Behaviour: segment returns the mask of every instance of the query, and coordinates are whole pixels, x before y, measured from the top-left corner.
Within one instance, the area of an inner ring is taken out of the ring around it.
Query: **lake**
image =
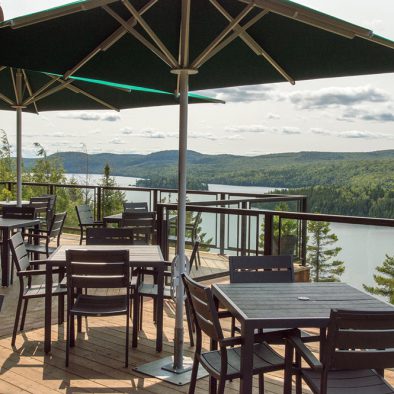
[[[377,266],[382,264],[386,254],[394,255],[394,228],[389,228],[374,226],[369,226],[335,223],[331,223],[331,231],[338,236],[338,242],[334,245],[343,248],[338,255],[337,259],[345,262],[345,272],[340,279],[362,290],[362,284],[374,285],[373,275]],[[237,193],[268,193],[278,188],[262,187],[209,184],[208,189],[214,192]],[[204,228],[204,232],[207,232],[207,238],[215,235],[216,221],[213,215],[208,215],[203,218]],[[144,192],[133,191],[126,193],[126,198],[130,201],[144,201],[149,202],[149,198],[148,193]],[[114,176],[115,180],[119,186],[135,186],[136,181],[141,178]],[[93,185],[98,183],[103,175],[90,174],[89,177],[89,184]],[[193,201],[203,201],[211,200],[213,197],[198,195],[193,196]],[[86,175],[76,174],[74,175],[80,183],[86,182]],[[172,195],[167,195],[165,200],[175,202],[176,198]],[[72,174],[66,174],[68,177]]]

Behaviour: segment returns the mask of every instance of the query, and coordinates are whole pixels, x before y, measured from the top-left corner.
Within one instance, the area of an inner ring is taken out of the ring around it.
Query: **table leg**
[[[3,241],[1,251],[1,257],[2,279],[2,286],[8,286],[9,284],[9,272],[10,274],[9,267],[9,250],[8,245],[9,233],[9,229],[7,228],[3,228],[2,231],[2,239]]]
[[[163,332],[163,309],[164,275],[164,263],[157,270],[157,284],[158,288],[157,311],[157,317],[156,315],[157,323],[157,333],[156,348],[157,352],[162,352]]]
[[[240,367],[241,371],[240,386],[240,393],[245,394],[252,393],[253,381],[253,356],[254,334],[254,329],[245,322],[241,322],[241,333],[243,340],[241,347],[241,358]]]
[[[44,345],[44,349],[45,353],[49,353],[51,350],[51,323],[52,301],[52,265],[47,263],[46,268],[46,277],[45,290],[46,288],[45,297],[45,324]]]

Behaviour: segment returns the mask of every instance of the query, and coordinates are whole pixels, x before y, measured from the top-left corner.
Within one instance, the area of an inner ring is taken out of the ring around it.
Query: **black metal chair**
[[[125,367],[128,366],[129,332],[129,310],[130,290],[129,281],[130,277],[129,264],[129,250],[66,250],[67,286],[67,329],[66,352],[66,366],[69,366],[69,353],[70,347],[75,345],[75,336],[74,317],[112,316],[125,315],[126,321]],[[81,294],[79,290],[75,290],[80,288],[93,289],[124,289],[124,295],[95,295]]]
[[[134,244],[148,244],[150,243],[155,244],[156,236],[156,212],[131,212],[127,211],[122,213],[122,219],[120,223],[120,228],[132,228],[134,235]]]
[[[324,346],[324,351],[321,355],[322,361],[318,360],[313,354],[303,343],[297,335],[289,337],[286,342],[286,365],[284,393],[291,393],[292,388],[291,378],[293,373],[299,374],[314,394],[342,394],[355,393],[359,394],[386,393],[394,393],[394,387],[390,386],[383,376],[384,369],[394,367],[394,312],[374,311],[332,310],[327,332],[327,339]],[[298,355],[304,359],[309,367],[295,368],[292,363],[294,349]],[[297,385],[297,394],[301,394],[301,385]]]
[[[242,343],[242,337],[234,337],[224,338],[223,334],[211,289],[196,282],[186,275],[183,275],[183,281],[185,285],[186,291],[194,318],[197,338],[189,394],[193,394],[195,390],[198,370],[200,362],[210,375],[210,393],[216,392],[216,386],[218,380],[219,382],[218,393],[225,393],[225,381],[240,378],[242,374],[240,367],[241,363],[241,354],[239,345]],[[253,374],[259,375],[259,393],[264,393],[264,373],[269,372],[276,371],[284,369],[284,359],[278,354],[265,342],[259,342],[254,345],[254,356]],[[206,334],[211,339],[211,343],[218,344],[220,350],[213,350],[202,353],[202,333]]]
[[[80,231],[80,244],[82,244],[83,240],[86,239],[85,236],[86,229],[92,227],[100,227],[104,226],[104,223],[100,221],[95,221],[93,213],[91,207],[88,205],[79,205],[75,207],[79,223]]]
[[[277,256],[265,255],[263,256],[230,256],[229,261],[230,283],[290,283],[294,282],[294,274],[293,257],[289,255],[283,255]],[[301,330],[301,336],[304,342],[313,342],[320,341],[320,336],[311,335]],[[263,333],[283,332],[283,339],[290,329],[273,329],[265,329]],[[232,318],[232,336],[236,332],[240,332],[240,328],[235,325],[235,318]],[[278,343],[284,343],[284,339],[275,342]]]
[[[24,330],[25,319],[29,300],[35,298],[44,298],[46,294],[45,283],[34,285],[32,285],[32,276],[45,276],[45,269],[37,269],[41,265],[45,265],[47,262],[37,260],[29,261],[28,254],[21,233],[18,232],[9,239],[9,244],[13,260],[15,264],[19,280],[20,288],[13,333],[11,345],[14,346],[21,313],[22,303],[24,301],[22,317],[20,324],[20,330]],[[67,289],[61,287],[59,283],[53,283],[52,290],[52,296],[64,297],[67,292]],[[60,325],[63,321],[64,309],[64,299],[59,297],[59,307],[58,320]],[[58,272],[58,270],[54,270],[54,272]]]
[[[148,204],[145,202],[126,202],[124,203],[123,204],[124,212],[147,212],[149,211]]]
[[[52,221],[48,230],[40,230],[40,234],[29,233],[29,242],[25,244],[27,251],[32,254],[43,254],[47,257],[56,250],[56,249],[60,244],[60,239],[67,214],[66,212],[54,214]],[[49,246],[50,242],[56,240],[56,246],[54,247]],[[35,244],[34,241],[41,241],[41,240],[45,241],[45,244],[41,244],[39,243]]]
[[[129,228],[121,228],[91,227],[86,228],[86,245],[133,245],[134,241],[133,234],[133,230]]]
[[[158,294],[158,286],[155,279],[154,270],[140,269],[138,271],[137,290],[134,296],[134,307],[139,309],[139,326],[142,330],[143,312],[143,298],[146,297],[152,298],[154,302],[153,315],[154,313],[153,320],[156,321],[156,316],[157,310],[156,306]],[[163,298],[166,300],[172,300],[171,289],[171,284],[170,282],[172,277],[171,268],[174,262],[165,262],[166,268],[167,268],[164,273],[164,277],[165,283],[163,291]],[[186,299],[185,305],[185,309],[189,334],[190,345],[194,346],[193,330],[194,328],[189,303]],[[197,240],[193,248],[189,261],[189,273],[194,261],[195,261],[199,246],[199,242]],[[146,279],[147,276],[152,278],[148,281]]]
[[[196,241],[200,241],[198,233],[198,227],[201,222],[201,218],[202,212],[197,212],[190,223],[186,223],[185,232],[185,243],[189,245],[194,245]],[[177,242],[177,216],[170,219],[168,229],[169,232],[168,237],[168,242]],[[195,264],[197,270],[199,265],[201,267],[201,260],[200,255],[198,250],[196,257]]]
[[[36,216],[40,221],[40,228],[46,229],[49,228],[50,222],[53,215],[51,210],[52,200],[51,196],[37,196],[35,197],[31,197],[28,205],[24,205],[27,207],[31,207],[35,208]]]

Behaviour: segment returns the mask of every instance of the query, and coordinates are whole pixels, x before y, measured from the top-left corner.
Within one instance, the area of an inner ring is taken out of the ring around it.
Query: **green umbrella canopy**
[[[178,99],[174,94],[163,91],[122,84],[117,84],[104,81],[84,78],[72,77],[66,82],[60,75],[36,72],[23,69],[22,74],[22,88],[24,111],[29,112],[60,110],[87,110],[110,109],[117,110],[129,108],[136,108],[152,106],[171,105],[178,104]],[[16,69],[3,66],[0,70],[0,110],[14,109],[17,100],[15,93]],[[189,99],[192,103],[213,102],[218,101],[201,96],[190,94]]]
[[[285,0],[191,0],[190,16],[189,68],[198,69],[198,74],[190,78],[190,89],[195,90],[231,86],[322,78],[389,72],[394,72],[394,59],[393,42],[374,35],[370,31]],[[46,70],[62,74],[73,73],[79,76],[145,86],[172,92],[177,89],[177,78],[169,70],[181,68],[178,59],[182,0],[177,0],[85,0],[50,10],[3,22],[0,26],[0,40],[2,48],[0,55],[0,64],[37,70]],[[204,59],[199,56],[210,46],[214,48]],[[241,26],[246,27],[240,35]]]

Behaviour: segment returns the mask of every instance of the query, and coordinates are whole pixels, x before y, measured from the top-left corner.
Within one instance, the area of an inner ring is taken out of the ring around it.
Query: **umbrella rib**
[[[92,51],[83,58],[79,63],[69,70],[64,74],[64,78],[66,79],[75,73],[101,51],[105,51],[113,45],[120,39],[128,32],[128,26],[133,25],[137,22],[133,16],[126,22],[127,27],[123,26],[123,25],[116,30],[99,45]],[[145,6],[141,8],[140,13],[142,14],[144,13],[155,4],[159,0],[152,0],[145,5]]]
[[[167,58],[165,54],[157,48],[138,32],[134,29],[124,20],[120,16],[107,6],[104,6],[103,9],[116,20],[121,24],[123,28],[137,39],[144,45],[159,57],[160,59],[171,67],[172,65],[171,61]],[[134,17],[130,18],[135,21]]]
[[[39,89],[23,103],[26,106],[31,105],[29,104],[33,101],[36,101],[36,97],[38,96],[49,87],[55,83],[57,81],[55,80],[51,80],[46,84],[44,85]],[[60,79],[60,77],[57,77],[57,79]]]
[[[303,6],[295,4],[290,5],[282,0],[240,0],[241,2],[248,3],[254,3],[257,7],[271,10],[273,12],[305,23],[333,33],[338,34],[347,38],[354,38],[355,35],[366,38],[371,37],[372,32],[369,30],[327,15],[325,15]]]
[[[128,0],[122,0],[125,7],[130,11],[137,21],[151,38],[165,55],[173,68],[178,68],[179,66],[175,58],[164,44],[151,28],[145,21],[137,10],[132,6]]]
[[[58,82],[65,88],[70,90],[74,92],[74,93],[78,93],[82,94],[91,99],[108,108],[117,111],[118,113],[121,109],[117,108],[101,99],[95,96],[76,86],[72,85],[69,83],[70,81],[75,82],[75,80],[67,80],[59,79]],[[56,77],[49,75],[50,78],[56,78]]]
[[[16,104],[16,103],[6,96],[4,94],[0,93],[0,99],[2,100],[11,106],[15,106]]]
[[[232,30],[234,30],[234,27],[239,24],[240,21],[254,8],[254,4],[248,4],[238,15],[238,16],[231,20],[227,27],[209,44],[193,62],[192,67],[197,69],[203,64],[204,60],[210,53],[228,34]]]
[[[246,31],[251,25],[244,28],[238,25],[234,27],[235,32],[241,32],[239,36],[256,54],[256,55],[264,57],[284,78],[293,85],[295,84],[295,80],[286,72],[284,68],[277,63]],[[232,16],[215,0],[210,0],[210,1],[226,19],[230,21],[233,20]],[[265,10],[258,14],[259,18],[252,23],[255,24],[261,17],[265,15],[270,11]]]
[[[63,80],[64,84],[59,85],[37,96],[37,94],[36,93],[34,97],[30,97],[24,104],[25,106],[27,102],[29,105],[33,100],[36,101],[42,100],[42,99],[54,94],[61,90],[63,90],[68,85],[74,82],[73,80],[66,80],[68,81],[64,81]],[[52,77],[54,78],[54,82],[58,81],[59,83],[60,78],[56,77]]]
[[[0,72],[7,68],[6,66],[0,66]]]
[[[25,70],[23,69],[22,68],[22,72],[25,83],[26,86],[30,96],[34,95],[30,84]],[[33,104],[35,108],[35,112],[38,114],[39,111],[38,110],[37,105],[35,101],[33,101]]]

